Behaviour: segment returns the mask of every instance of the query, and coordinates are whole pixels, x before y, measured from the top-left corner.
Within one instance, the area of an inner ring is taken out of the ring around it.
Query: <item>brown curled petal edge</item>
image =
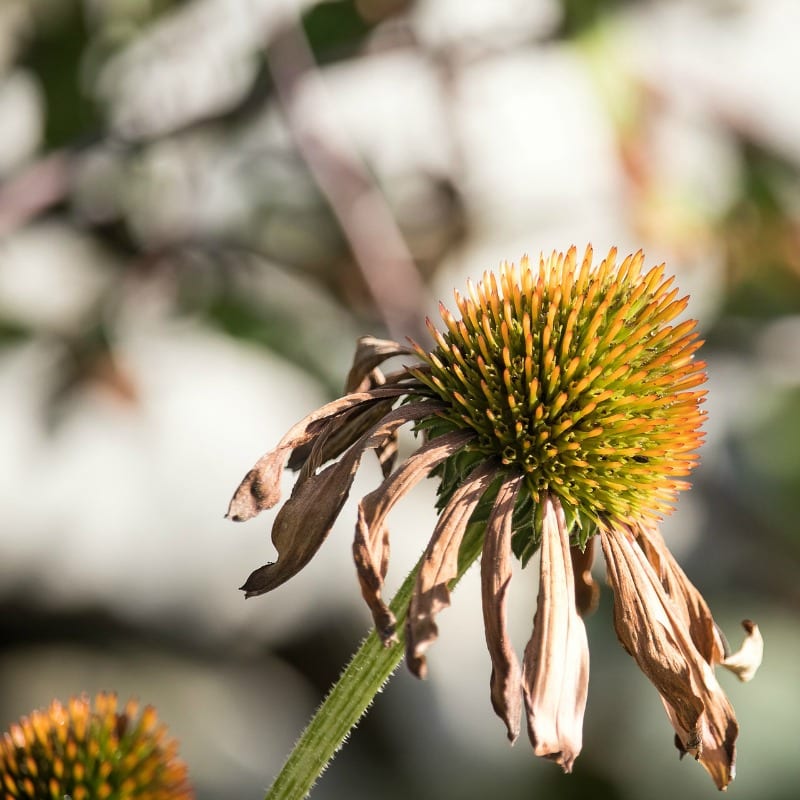
[[[316,437],[291,451],[286,467],[294,472],[303,469],[298,479],[304,479],[328,461],[336,458],[391,409],[398,398],[391,396],[388,400],[356,406],[322,423],[320,431]],[[375,449],[384,477],[391,471],[397,452],[397,432],[386,437],[386,441]],[[407,394],[412,394],[415,387],[405,383],[404,387]],[[373,388],[384,385],[381,380]],[[393,389],[399,381],[394,381],[391,385]]]
[[[373,375],[373,371],[383,362],[395,356],[413,354],[411,349],[392,340],[379,339],[370,335],[359,338],[351,369],[346,379],[345,390],[349,392],[363,391],[374,386],[376,378],[380,383],[384,380],[382,374]]]
[[[287,467],[295,472],[305,466],[305,475],[310,474],[327,461],[337,457],[391,408],[394,398],[366,409],[357,407],[341,415],[336,425],[328,425],[324,436],[294,448],[289,456]],[[404,381],[417,380],[404,368],[387,376],[377,367],[386,359],[411,353],[410,349],[390,340],[377,339],[373,337],[362,337],[358,342],[353,364],[346,381],[345,393],[363,392],[389,385],[394,386]],[[384,477],[391,472],[397,450],[396,433],[375,449]],[[309,458],[313,450],[314,458]]]
[[[388,514],[396,502],[406,494],[422,479],[428,476],[433,469],[473,439],[475,434],[464,431],[457,431],[439,436],[427,442],[404,461],[394,473],[387,477],[377,489],[363,497],[358,506],[358,518],[353,546],[353,553],[362,594],[372,614],[378,635],[386,645],[395,641],[395,617],[381,598],[381,594],[388,565],[389,533],[385,522]]]
[[[453,494],[440,516],[420,565],[415,587],[411,597],[406,625],[406,656],[408,667],[415,676],[424,679],[427,669],[424,653],[438,636],[438,629],[434,620],[436,615],[450,605],[450,592],[448,583],[457,577],[459,549],[472,515],[496,473],[496,467],[488,462],[483,462],[470,473],[463,483]]]
[[[614,618],[617,637],[659,692],[676,734],[676,743],[681,753],[690,753],[705,767],[719,789],[725,789],[735,775],[735,742],[738,732],[738,725],[732,708],[714,675],[712,667],[695,645],[683,615],[676,608],[650,561],[637,542],[637,534],[629,529],[608,529],[600,534],[606,562],[608,578],[614,592]]]
[[[241,588],[250,597],[270,591],[298,573],[313,557],[327,536],[347,497],[363,453],[383,441],[387,433],[408,422],[415,421],[430,415],[430,404],[425,402],[407,404],[391,412],[347,451],[341,459],[296,485],[291,496],[279,511],[272,528],[272,541],[278,553],[278,561],[266,565],[253,572]]]
[[[741,648],[733,654],[729,652],[727,642],[716,624],[703,597],[687,577],[666,546],[660,533],[655,528],[647,527],[639,532],[638,540],[647,558],[660,578],[662,585],[683,617],[695,645],[704,657],[712,666],[718,663],[735,674],[741,681],[746,682],[752,679],[760,666],[763,655],[763,640],[757,624],[748,619],[741,622],[746,634]]]
[[[336,458],[375,425],[391,410],[397,398],[389,398],[388,400],[356,406],[338,415],[327,424],[315,439],[292,451],[287,463],[287,469],[299,470],[298,481],[305,480],[327,462]]]
[[[591,571],[594,559],[595,539],[593,535],[587,542],[583,551],[577,546],[572,546],[570,550],[575,584],[575,594],[577,610],[581,616],[585,618],[593,613],[598,606],[600,591],[597,583],[592,576]]]
[[[673,602],[674,609],[687,629],[696,648],[707,662],[712,665],[720,663],[724,657],[725,643],[715,623],[710,610],[704,598],[688,578],[667,547],[659,531],[651,526],[645,526],[635,531],[638,543],[666,593]]]
[[[351,408],[364,404],[372,404],[381,400],[400,397],[408,393],[408,387],[392,386],[347,395],[323,406],[310,414],[291,428],[274,449],[263,456],[245,476],[231,499],[226,517],[235,521],[247,521],[262,511],[276,505],[280,499],[280,479],[287,456],[294,449],[316,438],[325,430],[325,424]]]
[[[743,683],[752,679],[761,663],[763,656],[763,640],[758,625],[750,620],[743,620],[741,624],[746,634],[743,644],[739,650],[729,655],[720,664],[735,674]]]
[[[512,522],[514,507],[523,479],[520,474],[505,479],[498,492],[487,526],[481,561],[482,602],[485,634],[492,665],[490,684],[492,705],[496,713],[506,724],[508,739],[513,743],[519,735],[521,708],[521,670],[507,631],[507,601],[512,572]]]
[[[533,634],[525,649],[522,684],[528,723],[528,733],[536,755],[553,760],[569,773],[582,747],[582,726],[588,691],[589,663],[588,643],[585,628],[575,604],[575,590],[568,531],[563,508],[558,500],[549,496],[545,498],[540,563],[540,582]]]

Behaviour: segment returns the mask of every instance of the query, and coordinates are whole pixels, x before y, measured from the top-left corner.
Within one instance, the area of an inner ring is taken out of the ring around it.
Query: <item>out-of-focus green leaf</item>
[[[800,276],[794,274],[782,265],[767,261],[757,262],[751,264],[750,273],[735,283],[727,297],[723,311],[725,316],[737,316],[754,319],[770,319],[784,314],[795,313],[800,306]]]
[[[318,3],[305,12],[302,22],[305,33],[318,63],[324,63],[349,57],[355,54],[373,25],[367,22],[359,12],[353,0],[335,0]]]
[[[21,341],[30,337],[32,333],[27,327],[19,323],[12,321],[0,319],[0,346],[11,344]]]
[[[631,4],[631,0],[562,0],[562,20],[557,32],[558,37],[568,39],[578,36],[594,27],[612,12],[625,5]]]
[[[81,85],[81,66],[87,44],[88,34],[83,6],[76,0],[71,0],[63,4],[64,8],[46,24],[36,26],[32,39],[21,62],[34,72],[44,93],[46,111],[44,144],[48,149],[74,143],[94,131],[99,121],[99,110]]]
[[[797,524],[800,514],[800,451],[797,446],[800,441],[800,390],[796,389],[786,393],[779,401],[779,405],[766,421],[754,430],[742,436],[745,475],[744,486],[749,488],[746,493],[757,499],[757,506],[765,516],[777,523],[776,528],[796,545],[800,545],[800,529]]]
[[[333,397],[341,392],[341,386],[332,382],[330,376],[323,367],[324,353],[315,353],[300,329],[302,324],[295,309],[271,308],[267,314],[263,308],[256,308],[243,299],[231,294],[221,294],[211,300],[205,309],[206,319],[230,335],[267,348],[303,370],[320,382]]]

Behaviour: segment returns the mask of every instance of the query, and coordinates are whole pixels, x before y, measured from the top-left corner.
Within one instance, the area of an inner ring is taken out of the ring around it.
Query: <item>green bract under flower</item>
[[[455,296],[461,316],[458,320],[443,306],[439,307],[447,330],[442,333],[428,323],[438,346],[431,354],[417,346],[416,352],[429,368],[414,374],[447,405],[442,428],[475,430],[478,439],[469,448],[525,474],[525,485],[538,509],[548,493],[558,497],[582,545],[597,526],[652,520],[669,508],[695,461],[703,415],[698,406],[705,391],[691,391],[705,380],[704,365],[691,357],[700,345],[693,320],[670,325],[685,307],[689,298],[677,299],[662,265],[642,274],[643,256],[641,252],[616,265],[614,250],[595,270],[590,249],[579,266],[574,248],[565,256],[556,254],[534,266],[524,258],[520,266],[502,265],[497,276],[487,272],[477,286],[468,285],[468,297]],[[535,533],[536,545],[542,533],[540,520]]]

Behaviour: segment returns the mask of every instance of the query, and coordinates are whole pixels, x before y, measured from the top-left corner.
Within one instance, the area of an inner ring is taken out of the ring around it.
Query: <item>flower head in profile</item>
[[[177,743],[167,736],[165,726],[159,723],[154,709],[148,706],[139,713],[138,703],[131,700],[121,709],[115,694],[100,693],[91,701],[85,696],[73,698],[65,705],[55,700],[46,711],[36,711],[12,725],[0,740],[0,782],[4,797],[37,800],[45,798],[80,800],[126,800],[131,797],[146,800],[191,800],[194,795],[188,783],[186,766],[177,757]]]
[[[645,271],[641,252],[618,262],[614,249],[599,265],[593,265],[591,247],[579,262],[574,248],[533,264],[505,265],[456,296],[457,316],[441,305],[442,331],[428,322],[436,346],[431,350],[368,338],[360,341],[344,395],[301,420],[245,477],[230,503],[229,517],[240,521],[278,503],[283,465],[300,471],[292,495],[279,511],[271,534],[279,559],[254,571],[243,587],[248,597],[272,590],[300,571],[319,549],[344,504],[364,451],[375,450],[384,472],[383,483],[360,500],[353,551],[361,590],[385,644],[396,640],[396,619],[382,597],[389,556],[387,517],[394,504],[425,476],[438,477],[440,514],[419,567],[405,623],[407,666],[420,678],[426,671],[425,651],[437,637],[436,615],[448,606],[465,536],[477,526],[482,534],[481,577],[484,627],[491,663],[490,698],[512,741],[518,736],[523,708],[533,751],[570,771],[582,745],[582,726],[588,686],[589,654],[583,618],[596,605],[598,590],[590,571],[598,540],[614,597],[616,636],[660,693],[680,751],[698,759],[721,789],[733,778],[738,725],[732,708],[714,676],[715,665],[726,666],[747,681],[762,657],[759,628],[747,620],[745,646],[732,655],[704,600],[671,555],[657,529],[696,462],[701,438],[704,364],[693,357],[700,345],[693,320],[675,321],[687,305],[661,265]],[[539,549],[539,590],[532,635],[519,661],[506,627],[513,556],[524,566]],[[397,432],[406,423],[423,434],[422,446],[395,468]],[[386,376],[379,367],[392,356],[414,357],[412,363]]]

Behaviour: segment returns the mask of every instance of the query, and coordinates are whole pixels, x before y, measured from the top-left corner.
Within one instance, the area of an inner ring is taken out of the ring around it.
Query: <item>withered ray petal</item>
[[[583,617],[587,617],[596,610],[599,600],[600,589],[591,572],[592,565],[594,561],[595,537],[593,536],[587,542],[583,551],[577,546],[571,546],[570,551],[575,582],[575,592],[576,604],[579,614]]]
[[[500,488],[488,521],[481,560],[482,605],[486,640],[492,663],[490,686],[493,709],[506,725],[509,741],[514,742],[519,735],[521,707],[521,670],[507,630],[507,607],[508,591],[512,574],[511,564],[512,554],[512,521],[515,503],[523,480],[522,475],[513,475],[506,478]]]
[[[430,413],[428,404],[424,402],[406,404],[390,412],[343,455],[341,459],[296,485],[291,496],[279,511],[272,528],[272,541],[278,552],[278,559],[253,573],[243,587],[248,598],[272,590],[299,572],[311,559],[325,540],[347,497],[364,451],[380,444],[390,432],[408,422],[422,419]]]
[[[410,348],[392,340],[379,339],[370,335],[359,338],[352,366],[346,380],[345,388],[348,393],[365,389],[370,385],[369,375],[382,363],[395,356],[412,354],[413,352]]]
[[[637,530],[637,540],[647,560],[658,577],[665,592],[672,600],[675,611],[680,615],[689,632],[695,646],[707,662],[713,665],[721,662],[725,653],[725,643],[708,606],[701,594],[688,578],[667,547],[659,531],[651,526],[646,526]]]
[[[325,426],[321,433],[313,440],[300,447],[293,449],[287,463],[288,468],[294,470],[301,469],[298,480],[305,480],[324,464],[340,455],[374,425],[378,423],[391,409],[395,399],[391,397],[389,400],[356,406],[339,415]]]
[[[388,564],[389,542],[386,518],[394,504],[437,466],[474,438],[474,434],[464,431],[445,434],[428,441],[404,461],[395,472],[388,476],[378,488],[360,500],[353,547],[353,553],[362,594],[372,613],[378,634],[386,644],[395,641],[395,618],[382,599],[381,594]]]
[[[528,733],[536,755],[552,759],[569,773],[582,747],[582,724],[588,693],[589,653],[585,627],[576,607],[574,580],[568,530],[563,509],[558,499],[549,496],[545,499],[540,562],[540,583],[533,634],[525,649],[522,680],[523,692],[528,719]]]
[[[713,669],[694,643],[685,621],[641,547],[636,543],[636,534],[628,530],[608,529],[601,534],[609,581],[614,591],[614,619],[618,638],[659,692],[676,734],[680,752],[689,752],[704,766],[720,789],[724,789],[735,775],[735,742],[739,728],[732,708],[713,674]]]
[[[425,677],[426,667],[424,653],[438,636],[438,629],[434,620],[436,614],[450,605],[450,592],[448,583],[457,576],[459,549],[471,516],[497,472],[496,466],[486,460],[477,466],[454,493],[440,516],[420,565],[414,590],[410,601],[406,627],[406,655],[409,668],[417,677]]]
[[[743,682],[747,682],[753,678],[761,663],[763,656],[763,640],[758,625],[750,620],[743,620],[741,624],[746,634],[744,641],[739,650],[726,656],[721,665],[735,674]]]
[[[350,394],[329,403],[314,411],[297,423],[287,432],[274,449],[263,456],[245,476],[231,499],[226,517],[236,521],[246,521],[266,509],[273,507],[280,499],[280,478],[288,453],[293,449],[309,441],[320,434],[325,428],[318,423],[334,417],[358,405],[371,404],[384,399],[401,397],[409,392],[407,387],[394,386],[373,389],[369,391]]]

